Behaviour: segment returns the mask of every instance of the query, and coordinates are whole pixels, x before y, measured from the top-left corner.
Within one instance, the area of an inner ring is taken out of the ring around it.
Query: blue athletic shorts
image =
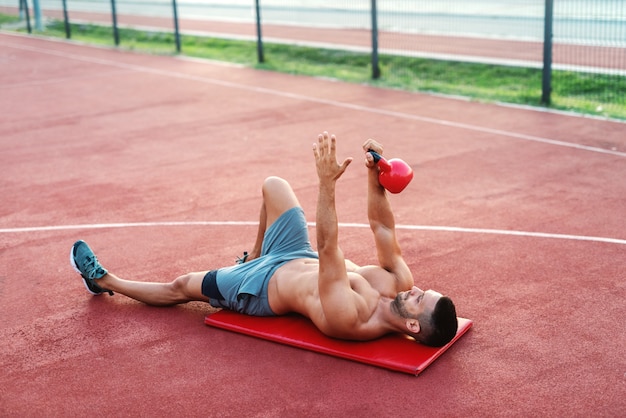
[[[202,284],[202,293],[210,299],[210,304],[215,307],[224,308],[238,312],[256,316],[275,316],[270,308],[268,298],[268,284],[275,271],[284,264],[289,261],[300,258],[318,258],[318,254],[311,248],[306,221],[302,207],[294,207],[285,212],[266,230],[263,241],[261,257],[248,262],[208,272],[205,277]]]

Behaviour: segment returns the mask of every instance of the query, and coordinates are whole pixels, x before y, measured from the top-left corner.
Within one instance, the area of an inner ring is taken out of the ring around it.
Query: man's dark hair
[[[440,347],[445,345],[453,339],[457,332],[458,324],[455,307],[452,301],[449,297],[444,296],[440,298],[431,314],[417,319],[420,321],[420,332],[414,336],[418,342],[428,346],[436,347]]]

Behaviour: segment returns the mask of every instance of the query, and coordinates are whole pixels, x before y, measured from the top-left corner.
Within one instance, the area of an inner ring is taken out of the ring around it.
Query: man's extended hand
[[[345,159],[341,165],[338,164],[336,157],[336,137],[333,135],[329,136],[328,132],[324,132],[318,136],[318,143],[313,143],[313,150],[316,161],[317,172],[321,183],[328,181],[335,181],[339,179],[348,166],[352,161],[351,157]]]

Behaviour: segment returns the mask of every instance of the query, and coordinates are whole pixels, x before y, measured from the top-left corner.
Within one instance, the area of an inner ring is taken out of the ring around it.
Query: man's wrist
[[[379,178],[379,173],[377,168],[376,167],[371,169],[370,170],[368,174],[368,183],[372,186],[379,187],[383,187],[380,185]]]
[[[320,190],[334,192],[336,183],[336,180],[326,180],[324,181],[320,180],[319,187]]]

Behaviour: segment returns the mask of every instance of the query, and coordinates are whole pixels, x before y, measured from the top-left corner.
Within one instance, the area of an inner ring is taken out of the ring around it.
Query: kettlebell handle
[[[373,157],[375,163],[378,164],[379,168],[384,171],[388,171],[391,169],[391,165],[382,156],[376,152],[372,150],[368,150],[368,151]]]
[[[381,155],[374,151],[370,149],[368,151],[373,157],[375,163],[379,163],[378,162],[382,157]]]
[[[374,162],[377,163],[377,161],[384,157],[375,151],[373,151],[370,149],[366,151],[373,155],[371,156],[374,157]]]

